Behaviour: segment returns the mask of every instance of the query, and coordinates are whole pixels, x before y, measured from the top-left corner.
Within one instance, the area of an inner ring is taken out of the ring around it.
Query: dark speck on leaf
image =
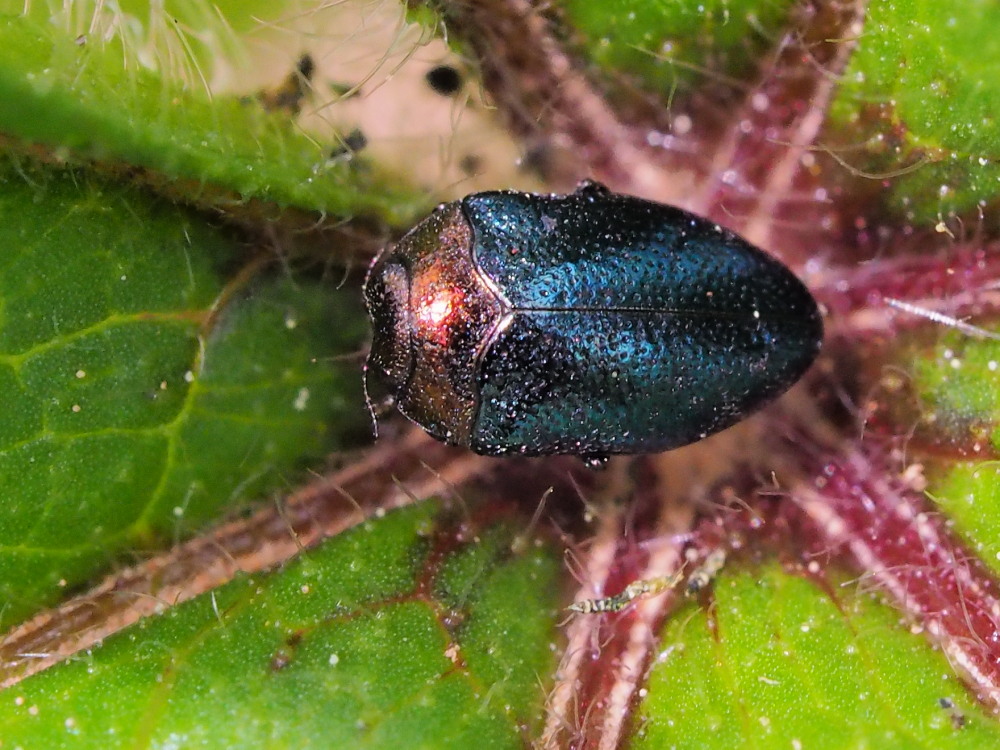
[[[267,111],[277,111],[284,110],[293,116],[298,114],[301,110],[302,104],[311,89],[311,82],[315,69],[315,62],[309,53],[302,55],[297,62],[295,68],[277,88],[259,91],[256,98]]]
[[[297,73],[306,81],[311,80],[315,70],[315,62],[311,55],[307,53],[301,56],[297,64]]]
[[[360,129],[355,128],[345,136],[342,137],[342,142],[331,151],[330,158],[337,158],[349,154],[354,154],[360,151],[366,147],[368,142],[366,137]]]
[[[482,171],[483,163],[482,158],[475,154],[467,154],[460,158],[459,167],[463,173],[470,176],[477,174]]]
[[[438,65],[427,72],[425,77],[429,86],[437,93],[443,96],[454,96],[460,89],[463,82],[462,77],[459,71],[450,65]]]

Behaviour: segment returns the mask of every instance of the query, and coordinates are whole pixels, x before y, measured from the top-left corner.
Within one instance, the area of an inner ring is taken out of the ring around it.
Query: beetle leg
[[[611,193],[610,189],[602,183],[588,178],[579,181],[575,193],[587,195],[606,195]]]
[[[396,404],[396,400],[393,394],[389,394],[379,397],[373,400],[369,391],[369,380],[368,375],[369,369],[366,364],[363,371],[363,383],[364,399],[372,421],[374,437],[378,440],[378,419],[390,413]]]

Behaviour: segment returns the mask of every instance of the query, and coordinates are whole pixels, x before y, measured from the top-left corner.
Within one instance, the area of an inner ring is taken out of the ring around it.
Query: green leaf
[[[259,275],[243,288],[229,287],[228,275],[240,259],[240,244],[195,214],[77,173],[17,172],[8,165],[0,180],[0,404],[0,482],[5,498],[0,507],[0,598],[4,602],[3,621],[9,623],[97,572],[116,551],[169,541],[179,533],[186,534],[233,502],[284,484],[304,461],[327,453],[366,423],[356,363],[332,368],[330,357],[359,349],[366,330],[357,302],[305,279],[297,281],[282,273]]]
[[[330,358],[362,349],[365,325],[355,290],[341,295],[304,275],[271,270],[242,281],[249,250],[203,217],[98,180],[90,173],[6,169],[0,194],[0,399],[0,596],[9,622],[101,572],[113,557],[187,534],[237,501],[297,483],[299,470],[365,425],[357,362],[335,368]],[[462,536],[437,505],[422,505],[366,525],[301,557],[281,571],[235,582],[108,639],[103,646],[31,678],[1,694],[0,737],[4,747],[278,746],[523,746],[536,738],[553,661],[555,596],[568,577],[549,548],[511,553],[517,519]],[[751,572],[725,571],[717,583],[715,609],[683,608],[664,627],[628,740],[651,747],[985,747],[997,745],[997,722],[977,707],[939,654],[899,622],[900,615],[834,576],[826,590],[771,565]],[[330,161],[330,146],[302,134],[288,118],[235,96],[209,95],[154,65],[139,65],[127,41],[75,36],[47,20],[35,2],[35,18],[0,21],[0,130],[18,153],[88,164],[190,203],[280,215],[283,207],[407,224],[422,201],[401,185],[425,178],[390,179],[375,166]],[[982,0],[958,5],[874,1],[837,103],[835,134],[851,148],[841,158],[864,171],[893,173],[929,161],[892,182],[891,202],[908,218],[933,221],[939,212],[966,210],[994,195],[995,40],[982,32],[995,25],[996,8]],[[622,74],[669,107],[674,93],[695,92],[694,84],[753,82],[787,27],[791,2],[570,2],[557,9],[583,55],[616,84]],[[959,374],[945,358],[920,374],[919,395],[935,414],[993,419],[991,345],[972,352]],[[983,553],[1000,554],[993,466],[944,473],[932,490]],[[701,481],[670,477],[678,495],[703,495]],[[635,514],[637,540],[650,531],[644,510]],[[192,54],[202,67],[217,50]],[[793,97],[767,106],[799,107]],[[517,493],[506,476],[496,488]]]
[[[127,165],[129,175],[187,200],[231,210],[254,201],[345,217],[374,216],[396,225],[413,219],[417,210],[425,208],[425,199],[374,167],[329,157],[336,143],[320,143],[295,127],[285,112],[266,112],[256,101],[204,92],[163,78],[136,63],[116,38],[104,45],[98,39],[80,43],[52,26],[41,26],[24,17],[0,17],[0,129],[7,137],[48,147],[56,157],[95,160],[111,171]],[[182,193],[176,193],[177,183],[188,181]]]
[[[715,607],[711,613],[693,606],[674,615],[660,634],[659,658],[648,681],[648,696],[639,708],[637,747],[703,748],[707,747],[804,748],[984,748],[1000,743],[1000,726],[970,699],[943,655],[928,648],[924,638],[899,628],[899,612],[862,593],[855,584],[833,576],[826,591],[805,579],[786,574],[779,566],[772,564],[750,573],[725,572],[715,585]],[[942,708],[941,699],[950,700],[955,708]]]
[[[995,574],[1000,573],[1000,463],[992,460],[983,462],[977,461],[965,461],[950,463],[931,475],[929,492],[940,509],[947,514],[955,529],[972,547],[983,562],[993,570]]]
[[[574,40],[584,54],[606,73],[628,74],[638,85],[666,100],[678,89],[689,92],[693,86],[727,77],[743,80],[751,79],[759,72],[757,57],[773,44],[773,36],[780,34],[794,4],[785,0],[714,0],[696,3],[676,2],[650,2],[646,0],[618,0],[596,3],[589,0],[567,0],[561,4],[563,17],[574,33]]]
[[[913,373],[914,384],[925,409],[937,415],[933,419],[957,425],[978,426],[982,429],[984,440],[992,443],[993,447],[1000,448],[1000,410],[998,406],[1000,391],[997,387],[996,374],[1000,360],[1000,346],[997,342],[977,340],[959,332],[941,335],[933,347],[924,348],[916,353],[906,370]],[[943,424],[941,430],[948,430]]]
[[[939,508],[947,513],[955,528],[979,554],[985,563],[1000,573],[1000,494],[995,461],[975,461],[976,454],[989,455],[1000,449],[1000,393],[996,374],[1000,366],[1000,344],[990,340],[975,339],[963,333],[949,332],[938,336],[932,345],[916,344],[901,348],[890,371],[907,373],[906,381],[913,394],[913,404],[902,398],[896,399],[903,404],[895,421],[915,426],[920,435],[926,435],[946,448],[952,444],[962,447],[971,460],[932,461],[925,470],[928,492]]]
[[[833,132],[845,162],[865,173],[889,180],[888,203],[900,214],[913,221],[933,223],[954,213],[968,214],[984,202],[994,202],[1000,177],[1000,80],[997,75],[1000,41],[995,34],[985,32],[1000,25],[1000,7],[989,0],[973,0],[961,3],[943,3],[932,0],[878,0],[867,5],[863,37],[843,77],[831,112]]]
[[[559,560],[548,547],[533,546],[524,555],[510,552],[514,531],[498,526],[485,530],[480,541],[455,544],[450,521],[435,502],[428,502],[361,526],[302,556],[279,572],[237,581],[117,635],[88,656],[35,675],[6,693],[0,704],[0,733],[6,745],[109,749],[119,747],[474,747],[523,747],[522,729],[535,726],[543,694],[536,678],[550,671],[554,614],[552,596]]]

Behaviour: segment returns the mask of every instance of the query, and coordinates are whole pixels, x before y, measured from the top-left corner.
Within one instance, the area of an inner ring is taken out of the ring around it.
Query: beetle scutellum
[[[730,426],[789,388],[816,358],[822,338],[822,322],[815,302],[803,284],[782,264],[728,230],[680,209],[614,193],[592,182],[567,195],[537,195],[508,191],[478,193],[443,205],[377,258],[369,272],[364,293],[375,331],[365,373],[380,378],[401,412],[439,439],[487,455],[574,454],[593,459],[615,454],[654,453],[690,443]]]

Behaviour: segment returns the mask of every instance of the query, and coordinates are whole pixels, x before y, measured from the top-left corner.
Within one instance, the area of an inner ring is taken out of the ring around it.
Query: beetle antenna
[[[375,441],[378,439],[378,423],[376,413],[369,394],[369,364],[366,362],[363,368],[363,389],[366,406],[369,412],[372,422]]]

